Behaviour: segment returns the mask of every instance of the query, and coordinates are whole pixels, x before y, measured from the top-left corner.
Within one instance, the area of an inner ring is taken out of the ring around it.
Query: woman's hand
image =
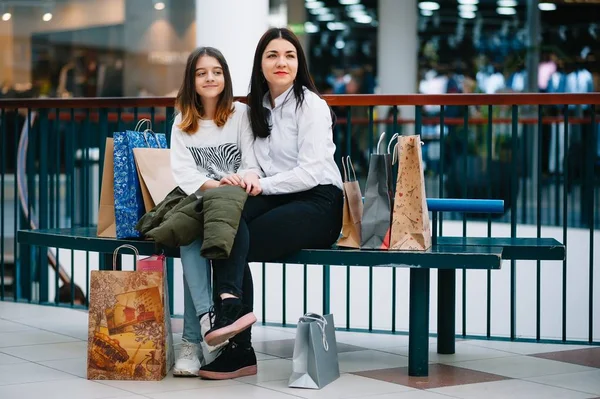
[[[258,174],[251,172],[245,174],[243,181],[245,183],[245,187],[246,191],[249,195],[254,196],[258,195],[262,193],[262,189],[260,185],[260,180]]]
[[[247,188],[246,184],[240,175],[236,174],[232,174],[222,178],[219,183],[219,186],[231,185],[234,186],[239,186],[243,188]]]

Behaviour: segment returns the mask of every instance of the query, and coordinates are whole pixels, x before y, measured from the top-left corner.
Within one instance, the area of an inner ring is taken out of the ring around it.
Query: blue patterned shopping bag
[[[133,152],[133,148],[167,148],[166,136],[162,134],[154,134],[151,129],[138,131],[139,125],[146,121],[142,119],[134,131],[117,132],[113,133],[114,143],[114,194],[116,233],[116,238],[132,238],[139,237],[140,233],[135,228],[136,224],[145,212],[144,204]]]

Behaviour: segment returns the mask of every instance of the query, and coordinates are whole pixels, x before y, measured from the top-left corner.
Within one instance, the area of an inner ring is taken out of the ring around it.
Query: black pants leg
[[[250,221],[248,226],[251,243],[248,254],[248,261],[271,261],[304,249],[329,248],[338,238],[341,230],[343,199],[342,191],[333,186],[319,186],[306,192],[290,195],[285,203],[275,207]]]
[[[248,229],[248,223],[257,217],[280,205],[283,201],[285,196],[257,196],[248,198],[243,210],[242,216],[229,258],[212,261],[214,275],[216,283],[213,289],[215,293],[215,298],[219,298],[221,294],[227,293],[241,298],[243,294],[244,275],[246,274],[246,269],[250,240]],[[248,267],[247,272],[250,273]]]
[[[243,304],[249,309],[253,311],[254,296],[253,281],[250,268],[247,262],[244,271],[242,289],[243,293],[241,299]],[[231,339],[239,345],[243,347],[247,347],[251,346],[251,328],[248,328]]]
[[[267,261],[274,260],[302,249],[330,247],[337,239],[341,230],[343,199],[342,191],[333,186],[319,186],[302,193],[274,196],[249,197],[246,203],[230,257],[226,259],[213,261],[213,269],[217,284],[215,291],[217,295],[229,293],[240,297],[245,305],[253,306],[253,295],[252,278],[247,262],[252,261]],[[235,341],[249,342],[250,329],[234,338]]]

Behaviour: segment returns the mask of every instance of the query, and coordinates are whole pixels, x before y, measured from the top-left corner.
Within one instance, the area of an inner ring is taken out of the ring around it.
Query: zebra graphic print
[[[235,173],[239,169],[241,162],[241,155],[236,144],[232,143],[228,143],[212,147],[187,147],[194,159],[199,170],[203,172],[206,171],[207,176],[215,180],[219,180],[227,175]]]

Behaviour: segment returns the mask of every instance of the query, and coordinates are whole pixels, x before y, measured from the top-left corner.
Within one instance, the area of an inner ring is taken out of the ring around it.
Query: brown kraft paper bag
[[[116,226],[114,204],[114,164],[113,157],[114,147],[113,138],[107,138],[106,142],[104,158],[101,191],[98,216],[97,235],[100,237],[116,238]]]
[[[163,201],[165,198],[177,185],[174,180],[171,168],[170,159],[170,149],[142,148],[135,148],[133,151],[140,183],[145,210],[147,212],[151,210],[156,205]]]
[[[167,296],[165,289],[166,274],[162,271],[116,271],[92,271],[90,285],[87,372],[87,378],[91,380],[125,380],[160,381],[166,376],[173,362],[173,347],[168,335],[170,331],[170,321],[165,303]]]
[[[356,178],[356,175],[350,157],[342,158],[342,163],[344,171],[344,177],[343,188],[344,196],[343,215],[342,236],[338,242],[338,246],[343,247],[356,248],[360,248],[361,234],[361,224],[363,209],[362,195],[359,183]]]
[[[423,251],[429,249],[432,244],[429,215],[426,200],[420,136],[414,135],[410,136],[398,136],[397,150],[399,163],[393,212],[390,245],[390,250],[416,250]]]

